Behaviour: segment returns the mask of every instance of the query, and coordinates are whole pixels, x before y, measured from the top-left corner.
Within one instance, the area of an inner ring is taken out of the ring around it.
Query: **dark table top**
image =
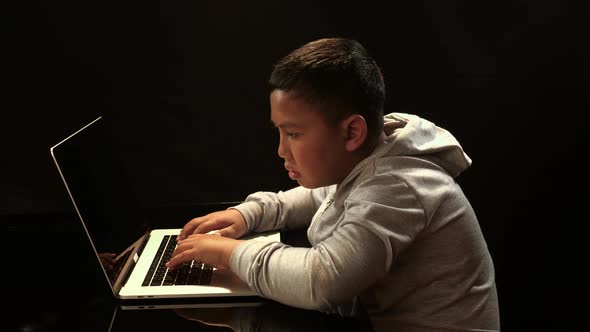
[[[146,302],[117,300],[112,295],[105,278],[100,271],[80,223],[74,215],[67,212],[52,212],[15,215],[0,215],[8,236],[1,247],[5,273],[2,278],[9,299],[5,303],[8,313],[0,328],[4,331],[159,331],[164,330],[178,331],[335,331],[340,330],[373,331],[366,319],[353,319],[290,307],[270,300],[255,297],[242,299],[243,305],[229,305],[221,301],[213,306],[209,304],[217,300],[194,300]],[[161,221],[159,227],[180,227],[191,218],[224,207],[222,203],[197,205],[188,207],[171,207],[149,211],[150,215]],[[289,233],[283,237],[285,242],[301,245],[306,243],[301,234]]]

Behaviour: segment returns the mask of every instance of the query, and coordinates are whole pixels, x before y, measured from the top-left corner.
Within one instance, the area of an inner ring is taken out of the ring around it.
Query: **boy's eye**
[[[287,132],[286,135],[290,138],[295,138],[299,136],[299,133],[291,132]]]

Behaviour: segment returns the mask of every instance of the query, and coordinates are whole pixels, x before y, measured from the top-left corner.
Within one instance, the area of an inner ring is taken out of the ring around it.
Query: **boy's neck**
[[[377,147],[378,146],[383,142],[384,142],[387,137],[387,135],[383,132],[381,132],[381,133],[377,138],[373,139],[362,147],[359,151],[359,154],[363,156],[362,157],[359,161],[364,159],[371,155]]]
[[[372,140],[366,144],[358,150],[353,153],[353,165],[350,171],[363,160],[370,156],[374,151],[386,138],[386,134],[382,132],[377,138]]]
[[[377,138],[372,140],[371,144],[366,144],[357,150],[350,153],[350,157],[348,165],[345,169],[347,168],[345,175],[337,184],[339,186],[345,178],[349,176],[352,171],[357,167],[357,165],[370,156],[374,151],[380,144],[382,142],[387,138],[384,132]]]

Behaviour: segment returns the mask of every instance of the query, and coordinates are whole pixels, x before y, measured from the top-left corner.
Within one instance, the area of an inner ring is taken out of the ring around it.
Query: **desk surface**
[[[173,331],[267,331],[271,330],[290,331],[334,331],[341,330],[372,331],[369,322],[365,320],[344,318],[286,306],[273,301],[262,299],[237,307],[202,308],[198,301],[185,301],[173,304],[169,303],[163,308],[150,308],[151,301],[142,309],[138,308],[141,303],[134,302],[135,307],[129,309],[126,304],[113,298],[93,256],[80,224],[74,215],[56,213],[1,216],[3,225],[7,225],[10,240],[2,242],[2,258],[5,263],[3,270],[14,271],[8,276],[3,276],[4,285],[8,285],[8,320],[3,322],[0,329],[6,331],[66,331],[70,330],[93,331],[159,331],[163,328]],[[218,205],[200,205],[187,208],[162,209],[151,211],[152,216],[162,217],[162,227],[179,227],[191,217],[218,209]],[[15,254],[7,254],[5,250],[12,250]]]

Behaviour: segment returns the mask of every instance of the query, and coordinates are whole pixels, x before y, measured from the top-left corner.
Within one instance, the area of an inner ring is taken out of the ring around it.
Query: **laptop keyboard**
[[[182,285],[205,285],[210,284],[213,270],[211,266],[195,261],[187,262],[173,270],[168,269],[165,264],[171,257],[176,245],[176,235],[165,235],[157,252],[156,256],[149,269],[142,286],[159,286]]]

